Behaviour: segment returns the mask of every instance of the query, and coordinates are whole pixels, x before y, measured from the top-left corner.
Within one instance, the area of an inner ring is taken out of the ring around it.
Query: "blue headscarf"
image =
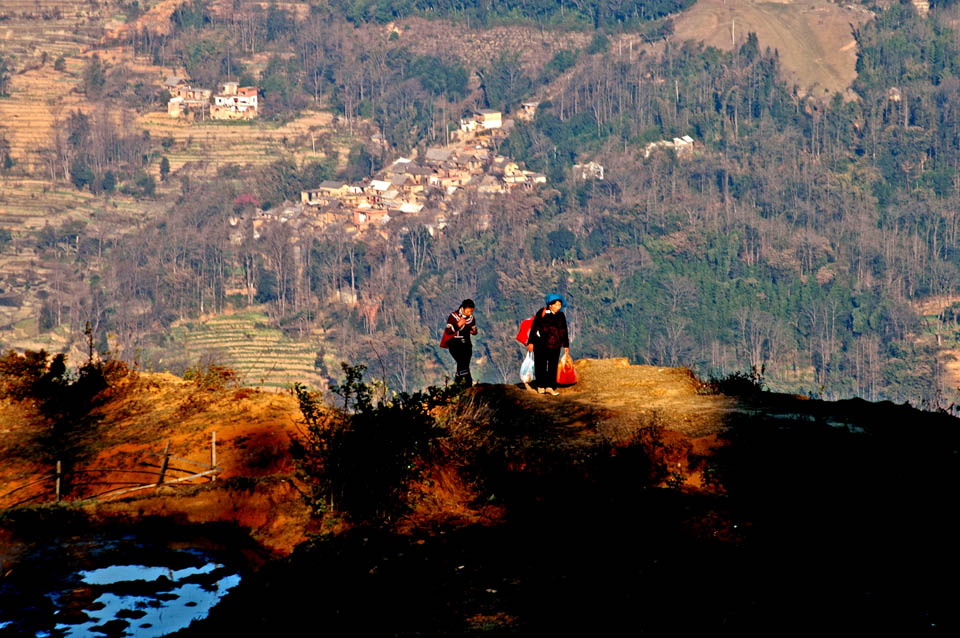
[[[558,300],[561,302],[561,312],[565,309],[566,305],[565,301],[562,295],[554,293],[552,293],[545,296],[545,307]]]

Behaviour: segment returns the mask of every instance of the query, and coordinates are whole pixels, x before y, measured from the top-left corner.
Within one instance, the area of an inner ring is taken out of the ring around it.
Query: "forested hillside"
[[[909,5],[894,4],[854,32],[860,51],[853,101],[783,83],[778,53],[744,33],[730,52],[674,40],[662,16],[683,6],[625,2],[617,13],[607,4],[493,3],[484,9],[425,2],[270,4],[189,1],[172,13],[169,30],[128,32],[119,42],[156,64],[177,67],[208,84],[230,78],[259,85],[267,117],[278,124],[305,108],[330,108],[351,137],[345,161],[299,161],[281,154],[270,163],[225,167],[212,181],[165,174],[172,201],[160,220],[145,220],[136,233],[105,233],[83,224],[45,229],[35,240],[75,268],[76,284],[46,298],[40,328],[81,330],[86,320],[112,335],[115,356],[159,359],[166,327],[178,320],[264,303],[273,321],[297,339],[317,333],[317,366],[332,376],[340,359],[365,364],[395,387],[412,388],[442,379],[448,360],[436,344],[442,318],[467,295],[478,303],[477,377],[512,381],[521,355],[512,334],[549,290],[567,296],[575,356],[625,356],[638,363],[690,366],[705,376],[755,369],[770,387],[828,397],[890,398],[944,407],[954,401],[943,367],[956,340],[960,210],[960,42],[954,29],[960,13],[954,6],[935,7],[923,18]],[[433,235],[410,219],[391,227],[390,240],[350,238],[339,228],[313,235],[287,225],[235,245],[228,220],[293,199],[326,179],[363,180],[400,154],[423,153],[472,109],[490,107],[510,115],[526,100],[541,101],[533,121],[519,121],[497,151],[549,176],[547,186],[520,194],[465,198],[442,232]],[[431,53],[403,33],[403,17],[432,14],[466,20],[480,30],[495,14],[548,32],[572,14],[582,30],[538,59],[506,46],[481,65],[451,45]],[[101,194],[108,172],[122,174],[152,141],[134,136],[118,140],[104,156],[89,141],[90,122],[70,116],[59,178]],[[111,70],[90,66],[89,81],[104,103],[133,98],[130,89],[110,89]],[[695,140],[692,155],[648,149],[649,143],[688,135]],[[619,29],[642,29],[654,46],[618,47]],[[604,180],[582,180],[571,167],[593,159],[605,167]],[[128,191],[151,200],[150,181],[128,168]],[[917,310],[932,299],[941,301],[927,318]]]
[[[486,25],[527,19],[534,20],[540,25],[580,28],[587,27],[604,27],[617,28],[636,25],[641,22],[663,17],[693,5],[693,0],[629,0],[613,3],[595,0],[569,2],[548,0],[529,1],[523,0],[492,0],[488,2],[439,0],[332,0],[329,4],[351,21],[384,23],[413,15],[422,15],[472,20],[477,24]]]

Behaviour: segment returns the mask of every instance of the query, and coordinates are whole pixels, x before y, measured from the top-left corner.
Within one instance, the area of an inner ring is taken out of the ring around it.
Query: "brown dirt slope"
[[[609,412],[607,422],[625,424],[646,422],[652,417],[668,429],[690,437],[709,436],[722,430],[727,416],[738,408],[738,402],[730,397],[707,393],[702,383],[687,369],[652,366],[630,365],[627,359],[584,359],[576,363],[580,380],[577,384],[562,390],[561,399],[601,407]]]
[[[270,550],[285,554],[304,538],[310,524],[289,450],[291,441],[301,433],[299,408],[295,397],[239,387],[207,389],[169,374],[132,373],[118,380],[102,397],[74,447],[83,450],[71,469],[112,469],[97,473],[96,484],[74,486],[69,499],[85,499],[128,482],[150,482],[152,475],[136,475],[134,470],[157,470],[158,455],[169,440],[171,454],[199,463],[210,463],[212,435],[216,431],[218,464],[222,470],[216,483],[203,479],[120,495],[102,496],[84,505],[94,517],[120,518],[159,515],[184,523],[225,521],[247,529],[252,537]],[[479,386],[474,397],[490,411],[500,411],[521,422],[551,424],[549,445],[571,450],[596,444],[598,437],[612,441],[625,440],[650,424],[659,424],[676,437],[709,439],[723,428],[725,414],[737,407],[734,399],[701,393],[701,386],[688,370],[629,365],[625,359],[578,361],[580,384],[562,389],[559,397],[544,396],[513,386]],[[52,480],[11,492],[51,473],[55,461],[47,450],[49,430],[30,406],[8,402],[0,406],[0,508],[10,507],[34,495],[33,503],[52,501]],[[437,488],[429,491],[417,518],[471,523],[493,515],[469,507],[469,486],[449,468],[437,468]],[[177,467],[190,468],[190,463],[178,462]]]
[[[733,398],[713,393],[687,369],[639,365],[631,365],[626,358],[609,359],[582,359],[576,362],[578,384],[559,388],[560,396],[542,395],[513,386],[493,386],[477,390],[480,396],[495,396],[494,403],[509,400],[518,411],[536,414],[558,426],[572,428],[587,427],[614,443],[628,440],[641,428],[656,424],[681,437],[694,439],[712,437],[724,429],[730,416],[744,407],[740,402]]]
[[[758,2],[751,0],[698,0],[692,7],[675,19],[675,39],[700,41],[721,49],[730,50],[734,42],[740,47],[749,32],[756,32],[760,48],[778,50],[782,67],[792,82],[797,84],[801,92],[812,90],[815,95],[837,92],[845,92],[856,77],[857,46],[852,34],[852,29],[871,19],[872,13],[860,6],[835,4],[820,0],[788,0],[776,2]]]
[[[155,475],[134,473],[139,470],[158,470],[160,454],[169,440],[169,454],[188,460],[173,460],[170,466],[193,470],[195,463],[211,463],[211,439],[216,432],[217,465],[222,469],[215,483],[205,478],[122,495],[100,497],[84,505],[93,518],[163,516],[179,523],[227,522],[248,530],[252,538],[273,552],[287,553],[302,539],[308,524],[308,512],[298,492],[294,465],[289,452],[291,439],[297,435],[299,412],[295,397],[236,387],[206,389],[168,374],[131,374],[117,381],[100,399],[75,446],[82,451],[72,470],[99,470],[94,474],[79,475],[73,480],[96,484],[78,485],[70,490],[70,500],[84,498],[113,489],[157,480]],[[43,448],[49,431],[28,406],[8,403],[0,407],[0,507],[7,507],[34,494],[36,504],[54,500],[52,480],[9,493],[51,473],[54,461]],[[184,477],[186,472],[170,472],[171,477]]]

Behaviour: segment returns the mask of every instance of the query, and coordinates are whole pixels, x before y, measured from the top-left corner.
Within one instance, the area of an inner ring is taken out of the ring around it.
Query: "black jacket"
[[[564,313],[561,311],[555,314],[545,309],[539,309],[535,315],[527,341],[528,345],[533,344],[535,348],[541,347],[552,348],[569,348],[569,342],[567,325]]]
[[[467,317],[458,311],[453,312],[448,317],[445,332],[447,339],[465,344],[471,344],[471,335],[476,335],[478,331],[476,325],[475,317],[472,315]],[[458,319],[465,319],[465,324],[461,327],[457,327]]]

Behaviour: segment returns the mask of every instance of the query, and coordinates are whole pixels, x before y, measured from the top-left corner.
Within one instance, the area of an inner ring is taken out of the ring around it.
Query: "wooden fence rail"
[[[103,473],[112,474],[135,474],[157,476],[157,480],[149,483],[138,481],[85,481],[72,484],[76,486],[87,485],[110,485],[114,488],[76,501],[84,502],[108,496],[115,496],[205,477],[214,482],[221,469],[217,466],[216,433],[213,431],[211,441],[211,464],[204,463],[176,456],[170,454],[170,440],[166,441],[163,454],[148,453],[148,455],[160,458],[160,466],[145,463],[148,467],[158,467],[159,471],[152,469],[86,468],[64,472],[61,461],[57,461],[55,471],[13,489],[0,496],[0,501],[24,489],[53,480],[54,484],[54,495],[56,502],[60,502],[62,497],[61,488],[63,479],[68,476]],[[26,497],[8,506],[13,507],[41,498],[44,492]],[[199,471],[172,466],[171,461],[190,464],[203,470]],[[182,472],[188,475],[167,480],[169,472]]]

